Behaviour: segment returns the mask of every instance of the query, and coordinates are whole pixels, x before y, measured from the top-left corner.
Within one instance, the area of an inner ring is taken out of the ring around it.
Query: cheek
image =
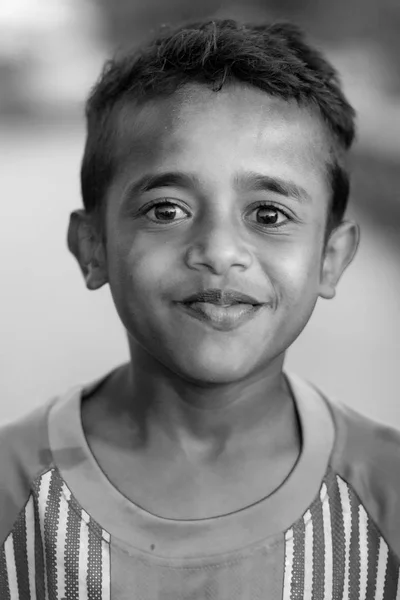
[[[109,283],[113,301],[119,316],[126,330],[138,340],[145,344],[151,330],[154,326],[154,314],[159,314],[160,310],[157,301],[163,278],[168,271],[165,262],[165,257],[156,252],[151,250],[136,249],[135,245],[131,244],[127,246],[120,242],[110,249],[109,274]]]
[[[296,245],[291,248],[281,249],[278,260],[273,264],[266,265],[266,270],[268,273],[276,292],[278,303],[287,308],[301,308],[303,305],[306,311],[307,306],[316,297],[318,292],[320,265],[320,250],[314,245],[306,245],[304,246]]]
[[[134,243],[130,240],[117,242],[111,252],[112,258],[110,284],[119,290],[124,297],[125,303],[134,302],[138,304],[145,298],[145,302],[151,302],[155,292],[158,296],[163,283],[168,276],[172,263],[171,251],[167,244],[158,244],[149,237],[144,245],[140,238],[140,233],[135,233]]]

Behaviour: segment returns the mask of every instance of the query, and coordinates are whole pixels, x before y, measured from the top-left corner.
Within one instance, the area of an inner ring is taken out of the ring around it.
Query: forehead
[[[270,170],[280,169],[281,175],[285,175],[285,170],[307,171],[309,176],[315,173],[325,172],[330,153],[329,136],[317,112],[300,106],[295,102],[272,97],[264,92],[253,87],[232,84],[215,93],[204,85],[186,85],[171,97],[147,101],[141,105],[124,104],[118,115],[117,122],[116,150],[118,170],[139,170],[177,167],[211,171],[219,161],[218,172],[221,177],[234,168]]]

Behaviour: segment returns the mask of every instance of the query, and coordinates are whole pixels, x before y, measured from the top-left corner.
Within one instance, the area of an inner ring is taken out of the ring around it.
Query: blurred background
[[[0,329],[0,422],[7,422],[70,387],[97,378],[128,358],[127,341],[114,309],[108,286],[90,295],[72,257],[67,253],[66,232],[70,210],[80,207],[79,170],[84,141],[83,102],[106,57],[117,48],[134,45],[163,23],[178,23],[190,19],[209,16],[251,19],[291,19],[306,29],[311,40],[318,44],[341,72],[345,91],[358,112],[359,134],[353,157],[353,193],[349,215],[361,223],[362,237],[359,254],[343,278],[334,301],[320,300],[310,323],[288,354],[287,368],[318,384],[332,399],[343,402],[376,419],[400,427],[400,396],[396,370],[400,367],[400,5],[399,0],[245,0],[241,2],[207,0],[195,3],[183,0],[56,0],[2,0],[0,4],[0,259],[1,290]]]

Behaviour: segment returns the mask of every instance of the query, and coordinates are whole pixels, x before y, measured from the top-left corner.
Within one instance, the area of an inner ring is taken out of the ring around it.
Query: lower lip
[[[205,302],[190,303],[192,304],[179,303],[183,310],[191,316],[201,321],[208,322],[216,329],[223,331],[229,331],[235,329],[244,323],[254,318],[260,311],[264,305],[238,304],[223,306]]]

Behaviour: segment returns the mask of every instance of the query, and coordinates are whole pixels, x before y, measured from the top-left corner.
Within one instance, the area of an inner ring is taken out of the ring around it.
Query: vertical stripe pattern
[[[351,526],[350,549],[350,554],[349,558],[350,562],[349,585],[349,597],[359,599],[360,595],[360,554],[359,531],[358,506],[357,498],[353,493],[349,493],[350,502],[351,520],[352,528]]]
[[[33,497],[31,496],[28,501],[25,508],[26,537],[27,557],[27,565],[29,581],[29,589],[31,600],[40,600],[40,597],[36,593],[36,583],[35,585],[36,577],[35,550],[35,515]],[[27,595],[28,599],[29,595]]]
[[[303,520],[305,529],[304,550],[304,565],[307,565],[307,568],[304,568],[304,589],[303,600],[312,600],[313,585],[313,581],[312,577],[314,568],[313,567],[313,525],[311,513],[309,510],[305,513]]]
[[[350,544],[352,525],[351,506],[350,504],[349,489],[345,482],[338,477],[338,483],[340,496],[340,500],[342,505],[344,540],[345,551],[344,556],[344,587],[343,596],[344,600],[349,599],[350,577]]]
[[[58,581],[57,558],[57,535],[59,516],[61,489],[62,482],[60,478],[56,477],[51,474],[49,484],[49,492],[47,500],[47,509],[44,516],[44,524],[45,538],[47,542],[45,548],[46,559],[48,578],[48,590],[49,600],[57,600]]]
[[[305,529],[304,520],[300,519],[293,528],[294,537],[293,550],[293,557],[291,589],[291,593],[290,600],[304,600],[304,565],[305,543]]]
[[[322,502],[317,500],[312,506],[310,510],[313,522],[313,569],[312,573],[313,585],[313,600],[325,597],[324,596],[325,568],[325,545],[323,519]]]
[[[374,530],[373,523],[368,520],[367,523],[368,554],[369,557],[368,564],[367,593],[367,599],[375,597],[376,584],[376,580],[378,560],[378,552],[379,548],[380,536]]]
[[[27,531],[25,511],[22,511],[18,517],[12,534],[13,548],[13,552],[16,565],[21,565],[21,568],[16,571],[18,590],[19,596],[29,598],[30,592],[30,587],[28,566],[27,545]]]
[[[45,579],[44,556],[43,540],[40,525],[40,515],[43,511],[39,504],[39,493],[42,482],[42,478],[40,478],[34,482],[34,492],[32,498],[34,514],[34,536],[35,560],[34,565],[36,577],[35,581],[36,589],[37,600],[45,598]]]
[[[285,537],[285,560],[284,581],[283,600],[291,600],[291,596],[293,587],[292,580],[293,565],[294,543],[293,536],[294,538],[293,529],[291,529],[286,532]]]
[[[288,530],[285,537],[285,555],[283,600],[400,600],[400,580],[399,561],[391,550],[352,489],[344,480],[329,471],[317,497],[303,517]]]
[[[15,560],[14,543],[13,534],[11,534],[6,541],[4,545],[8,579],[10,594],[10,600],[18,599],[19,593],[17,579],[17,569]]]
[[[348,507],[348,502],[343,505],[341,498],[341,494],[338,480],[334,477],[331,482],[329,491],[332,539],[332,556],[334,569],[332,594],[334,599],[338,599],[347,598],[348,593],[349,555],[350,533],[351,522]],[[346,578],[347,576],[347,590],[345,593]]]
[[[359,600],[366,600],[368,572],[368,547],[367,528],[368,518],[365,509],[359,504],[358,509],[359,525],[358,523],[359,535],[360,563],[360,591]]]
[[[0,600],[110,600],[110,535],[97,524],[80,506],[67,487],[56,469],[52,469],[45,473],[33,483],[31,496],[15,522],[13,529],[0,549]]]
[[[68,504],[67,515],[67,523],[66,542],[63,550],[64,554],[65,574],[65,600],[74,600],[80,596],[78,596],[79,588],[79,563],[80,533],[80,514],[75,512],[70,503]]]
[[[55,468],[45,473],[33,483],[31,496],[15,522],[13,528],[0,550],[0,600],[111,600],[111,580],[110,535],[79,505]],[[282,600],[400,600],[399,560],[392,551],[353,490],[344,480],[329,471],[316,498],[304,515],[285,532],[284,570]],[[241,581],[239,576],[232,592],[235,599],[241,592]],[[212,587],[209,581],[208,593],[216,596],[216,579]],[[249,572],[247,577],[256,579],[258,574]],[[148,583],[153,580],[150,571]],[[234,584],[233,573],[229,581]]]
[[[5,551],[5,543],[0,549],[0,598],[6,600],[10,600],[10,594],[9,581],[7,567]]]
[[[388,547],[381,537],[379,547],[378,561],[377,578],[375,597],[375,600],[383,600],[386,575],[387,564],[388,556]]]
[[[320,498],[322,507],[324,538],[324,575],[325,573],[324,582],[324,600],[332,600],[333,576],[332,538],[330,507],[329,497],[325,483],[321,486]]]

